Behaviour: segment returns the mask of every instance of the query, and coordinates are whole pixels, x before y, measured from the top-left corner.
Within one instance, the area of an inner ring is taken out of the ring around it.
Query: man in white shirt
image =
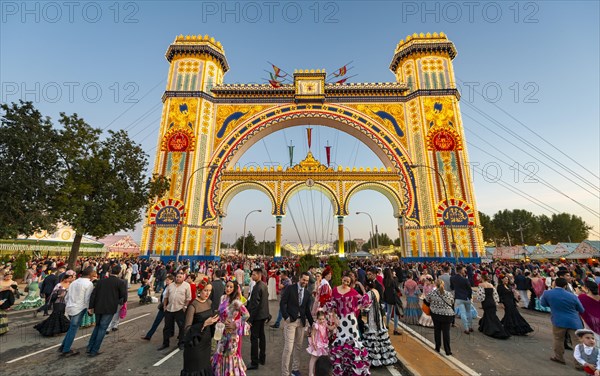
[[[87,267],[82,272],[82,276],[70,284],[65,300],[66,306],[65,313],[70,317],[70,325],[68,330],[59,349],[63,356],[71,356],[79,354],[79,351],[70,350],[81,322],[88,309],[90,299],[94,286],[90,279],[91,274],[94,272],[92,267]]]
[[[174,282],[167,287],[163,296],[163,300],[165,316],[165,320],[163,332],[163,345],[158,350],[163,350],[169,348],[169,340],[174,334],[175,328],[174,328],[176,322],[179,330],[178,339],[178,347],[183,351],[183,336],[185,317],[185,310],[191,301],[191,289],[189,283],[185,282],[185,277],[183,273],[178,273]]]
[[[239,284],[243,291],[244,285],[245,274],[241,263],[235,271],[234,270],[234,275]]]

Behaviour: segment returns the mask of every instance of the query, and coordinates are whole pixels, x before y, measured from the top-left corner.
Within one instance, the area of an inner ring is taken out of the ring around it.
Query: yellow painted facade
[[[452,63],[456,53],[453,43],[442,33],[411,35],[397,45],[390,67],[397,82],[333,84],[326,83],[326,71],[319,69],[296,69],[293,75],[293,83],[277,86],[254,84],[223,84],[223,77],[229,68],[222,44],[207,36],[178,36],[165,55],[170,64],[165,94],[154,172],[171,178],[171,190],[148,210],[142,241],[142,251],[151,256],[171,257],[176,254],[189,258],[211,258],[220,256],[221,223],[231,199],[244,189],[259,189],[270,199],[276,224],[276,235],[280,237],[287,200],[298,190],[309,188],[320,190],[330,199],[338,222],[340,239],[344,238],[343,220],[348,214],[348,202],[355,193],[365,189],[378,190],[391,201],[404,244],[403,255],[409,257],[454,257],[458,253],[464,257],[479,257],[484,251],[481,231],[469,168]],[[313,124],[335,128],[359,139],[380,158],[382,165],[371,168],[348,166],[325,166],[310,154],[296,166],[238,168],[236,164],[245,151],[268,134],[290,127]],[[280,250],[281,238],[276,240],[276,255]]]

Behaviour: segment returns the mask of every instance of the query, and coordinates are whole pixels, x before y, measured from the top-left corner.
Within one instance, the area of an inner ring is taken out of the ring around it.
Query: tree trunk
[[[69,256],[68,263],[68,269],[73,270],[77,269],[76,268],[76,264],[78,256],[80,245],[82,238],[83,235],[78,232],[76,232],[76,233]]]

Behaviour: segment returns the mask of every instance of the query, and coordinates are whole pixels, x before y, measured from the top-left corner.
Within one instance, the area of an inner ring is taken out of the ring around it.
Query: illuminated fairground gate
[[[167,50],[166,57],[170,63],[154,171],[171,179],[170,191],[149,209],[143,231],[142,249],[149,256],[164,258],[207,259],[219,257],[222,218],[226,215],[227,205],[236,194],[247,189],[259,189],[270,198],[276,226],[275,256],[281,255],[281,228],[287,202],[300,189],[317,189],[329,197],[338,225],[339,255],[344,255],[344,217],[348,215],[349,201],[355,193],[367,189],[382,192],[391,201],[403,245],[402,255],[409,258],[478,258],[483,251],[483,242],[470,174],[452,64],[456,49],[443,33],[409,36],[397,45],[390,67],[397,80],[392,83],[327,83],[325,70],[297,70],[293,75],[293,84],[223,84],[223,76],[229,69],[222,45],[207,36],[179,36]],[[364,143],[379,157],[384,167],[375,169],[328,167],[315,160],[310,152],[303,161],[294,166],[237,169],[236,163],[251,146],[269,134],[289,127],[307,124],[327,126],[347,133]]]

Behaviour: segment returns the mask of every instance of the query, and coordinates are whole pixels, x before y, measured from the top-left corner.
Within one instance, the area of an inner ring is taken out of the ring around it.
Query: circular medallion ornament
[[[313,187],[315,183],[314,184],[314,180],[309,178],[309,179],[306,180],[306,185],[309,187]]]
[[[167,142],[167,147],[168,151],[173,152],[183,152],[187,151],[189,145],[189,141],[188,137],[185,133],[181,132],[173,133],[169,138]]]
[[[161,150],[171,152],[189,152],[194,151],[195,147],[195,139],[191,129],[187,128],[179,127],[174,127],[167,131],[167,132],[163,137],[161,143]]]
[[[451,133],[444,130],[440,130],[432,138],[432,143],[434,150],[439,151],[451,151],[455,149],[456,143],[454,138]]]
[[[443,201],[438,205],[437,214],[437,218],[439,226],[470,226],[474,225],[474,214],[472,209],[465,201],[454,199],[450,199],[449,202]]]
[[[180,224],[183,216],[186,216],[183,212],[184,206],[179,200],[171,199],[165,199],[154,205],[150,214],[150,224],[161,226],[176,226]]]

